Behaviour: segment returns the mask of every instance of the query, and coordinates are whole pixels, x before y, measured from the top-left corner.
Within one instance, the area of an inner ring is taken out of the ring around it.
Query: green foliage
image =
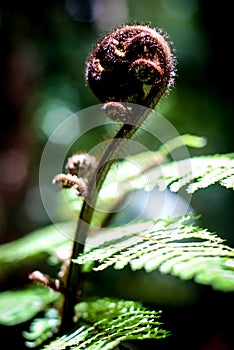
[[[225,291],[234,291],[234,249],[224,244],[223,240],[215,234],[194,225],[191,221],[192,217],[188,216],[172,218],[141,222],[127,225],[117,228],[103,230],[101,237],[95,239],[97,246],[87,251],[74,261],[79,264],[83,264],[97,261],[98,265],[92,268],[96,271],[103,270],[110,266],[114,266],[115,269],[123,269],[128,263],[133,271],[144,268],[148,272],[158,269],[163,274],[169,273],[180,278],[185,280],[194,278],[197,283],[210,285],[215,289]],[[90,240],[88,245],[92,245],[92,240]],[[100,240],[105,240],[102,244]]]
[[[51,256],[56,250],[60,246],[69,241],[58,229],[55,225],[49,225],[49,226],[36,230],[19,239],[18,240],[0,245],[0,253],[1,275],[6,274],[20,264],[21,268],[26,265],[30,266],[31,263],[39,257],[44,256],[44,258]],[[63,227],[64,231],[68,230],[71,225],[70,223],[59,224]]]
[[[45,311],[44,317],[34,319],[30,326],[29,331],[25,331],[24,330],[23,335],[26,340],[25,345],[30,348],[33,348],[38,346],[53,336],[56,331],[58,331],[58,327],[60,323],[60,319],[59,315],[58,310],[54,308],[51,308]]]
[[[151,189],[156,186],[161,190],[169,189],[173,192],[177,192],[183,187],[187,185],[187,192],[192,194],[199,189],[204,188],[217,183],[228,188],[234,188],[234,154],[215,155],[199,156],[177,161],[170,162],[163,164],[158,164],[158,152],[148,152],[133,156],[122,162],[117,163],[110,175],[110,179],[104,185],[100,193],[101,198],[108,200],[115,200],[116,195],[123,196],[127,194],[130,190],[144,189]],[[137,163],[137,168],[132,165]]]
[[[171,191],[176,192],[181,188],[187,184],[187,193],[193,193],[199,189],[206,188],[211,185],[217,183],[228,188],[234,188],[234,154],[233,154],[220,155],[216,155],[195,157],[187,160],[182,160],[178,162],[165,165],[164,172],[169,175],[165,178],[157,178],[157,182],[159,186],[163,189],[169,187]]]
[[[82,302],[75,306],[76,316],[78,320],[77,325],[70,333],[54,341],[43,349],[56,350],[71,348],[74,350],[82,349],[89,350],[112,350],[122,342],[135,339],[141,340],[146,339],[159,339],[164,338],[169,335],[169,332],[160,328],[162,322],[158,321],[160,312],[149,310],[144,307],[138,302],[123,300],[118,300],[108,298],[98,299],[94,301]]]
[[[136,221],[121,227],[106,228],[94,231],[87,239],[84,253],[72,261],[82,265],[82,272],[100,271],[112,266],[119,270],[129,265],[133,271],[144,269],[147,273],[156,270],[164,274],[170,274],[184,280],[192,280],[199,284],[204,284],[223,292],[234,292],[234,249],[230,247],[216,234],[195,225],[193,216],[187,215],[181,217],[142,221]],[[107,216],[99,209],[109,210],[131,190],[142,189],[150,190],[156,186],[161,190],[168,189],[175,192],[186,186],[189,193],[193,193],[199,189],[218,183],[227,188],[234,188],[234,154],[200,156],[177,161],[168,161],[168,153],[181,146],[181,138],[170,141],[156,152],[141,153],[115,163],[109,173],[101,190],[92,224],[100,225]],[[104,298],[80,303],[76,305],[76,324],[74,329],[62,337],[53,341],[43,349],[70,349],[104,350],[113,349],[121,343],[134,339],[159,339],[169,336],[168,332],[160,328],[159,313],[145,308],[137,302]],[[0,323],[9,326],[32,320],[29,330],[23,333],[27,347],[38,347],[55,335],[60,325],[61,316],[58,312],[62,294],[31,284],[20,290],[13,290],[0,293]],[[39,257],[51,262],[58,247],[67,247],[71,243],[54,224],[45,228],[37,230],[14,242],[3,244],[0,248],[1,273],[4,276],[17,266],[28,266]],[[82,199],[74,196],[73,190],[64,190],[70,207],[79,215]],[[191,146],[199,147],[204,143],[204,139],[184,134],[183,141]],[[69,222],[60,225],[64,232],[70,231],[73,224]]]
[[[53,291],[41,286],[31,284],[20,290],[13,290],[2,292],[0,294],[0,324],[8,326],[19,324],[25,322],[29,320],[35,316],[40,312],[44,310],[53,303],[59,299],[60,293]]]

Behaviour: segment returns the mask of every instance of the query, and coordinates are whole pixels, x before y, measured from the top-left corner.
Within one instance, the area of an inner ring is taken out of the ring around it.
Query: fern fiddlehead
[[[125,144],[133,136],[150,113],[150,109],[155,107],[160,99],[169,89],[173,85],[175,74],[175,59],[169,43],[161,32],[153,28],[141,25],[125,25],[106,35],[96,46],[88,58],[86,68],[86,79],[95,96],[103,103],[106,114],[110,119],[124,123],[104,151],[100,161],[88,184],[88,193],[81,210],[74,239],[74,244],[71,259],[75,259],[83,251],[87,233],[91,221],[99,191],[112,164],[117,157],[120,150]],[[81,293],[79,277],[81,267],[71,261],[66,286],[62,323],[60,332],[64,333],[71,328],[74,310],[74,306],[77,301],[77,291]],[[124,102],[131,103],[131,109],[125,107]],[[135,110],[134,105],[139,106]]]
[[[87,62],[86,76],[89,86],[97,98],[102,102],[131,102],[148,107],[152,108],[157,104],[158,100],[173,83],[175,74],[175,59],[173,55],[169,44],[160,32],[147,26],[135,25],[126,25],[106,35],[96,47],[91,54]]]

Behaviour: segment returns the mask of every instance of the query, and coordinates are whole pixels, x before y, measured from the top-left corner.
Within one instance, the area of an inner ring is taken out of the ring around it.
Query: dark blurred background
[[[0,14],[1,58],[1,88],[0,92],[1,110],[0,149],[0,241],[5,242],[18,237],[33,229],[48,224],[48,218],[41,202],[38,184],[38,169],[43,148],[49,136],[59,123],[73,113],[98,102],[86,85],[84,78],[85,62],[90,51],[97,41],[108,31],[124,23],[145,23],[165,29],[173,43],[178,61],[176,87],[159,106],[158,111],[170,121],[180,133],[190,133],[207,137],[208,143],[204,149],[191,151],[191,154],[233,152],[233,116],[232,101],[233,91],[231,83],[233,74],[231,54],[229,47],[232,40],[231,35],[231,10],[230,2],[224,1],[222,5],[212,2],[193,0],[143,0],[86,0],[61,0],[41,1],[37,3],[22,1],[2,0]],[[194,208],[203,215],[204,224],[234,242],[234,238],[230,237],[233,223],[233,192],[218,185],[194,194],[193,201]]]
[[[41,201],[38,178],[38,172],[42,151],[49,136],[56,126],[73,113],[99,102],[85,84],[84,75],[86,57],[94,45],[105,33],[120,25],[127,23],[143,23],[162,28],[167,32],[174,46],[178,60],[176,86],[165,100],[160,103],[158,111],[172,123],[180,134],[189,133],[206,137],[208,142],[204,149],[191,150],[191,154],[207,154],[233,152],[233,89],[232,85],[233,75],[231,45],[233,41],[232,34],[232,9],[230,1],[214,2],[191,0],[57,0],[35,2],[6,0],[2,0],[0,8],[1,76],[0,100],[1,106],[0,148],[0,243],[7,242],[22,236],[34,229],[48,224],[49,220]],[[234,245],[233,224],[234,195],[232,191],[217,185],[194,194],[192,204],[196,211],[202,214],[201,224],[220,234],[230,245]],[[87,149],[89,141],[87,137]]]

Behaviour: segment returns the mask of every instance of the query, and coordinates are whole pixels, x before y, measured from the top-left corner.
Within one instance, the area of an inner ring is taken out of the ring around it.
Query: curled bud
[[[92,156],[87,153],[79,152],[76,153],[70,157],[68,159],[66,166],[67,171],[72,175],[75,175],[80,178],[88,178],[89,176],[96,167],[97,162],[95,157]]]
[[[173,85],[175,73],[175,59],[171,50],[170,45],[162,34],[156,29],[141,25],[126,25],[111,32],[104,37],[92,52],[87,61],[86,74],[87,81],[91,89],[97,98],[103,103],[112,102],[128,102],[152,108],[156,105],[160,97]]]
[[[82,178],[78,178],[76,175],[66,174],[57,174],[53,179],[52,183],[55,184],[60,187],[66,189],[74,187],[76,190],[78,195],[82,195],[85,199],[86,198],[88,193],[88,189],[86,184]]]
[[[54,279],[49,276],[49,275],[41,273],[40,271],[36,270],[29,274],[28,278],[38,284],[43,285],[47,287],[56,291],[60,291],[62,292],[64,288],[63,287],[59,279]]]
[[[130,115],[132,112],[131,110],[126,108],[122,103],[116,102],[108,102],[104,104],[102,108],[105,112],[108,118],[115,122],[122,122],[127,123],[128,120],[131,119]]]
[[[66,165],[66,169],[68,172],[68,174],[57,174],[53,179],[52,183],[62,188],[66,189],[75,188],[78,195],[83,196],[86,200],[88,193],[88,187],[86,183],[90,177],[93,173],[97,166],[96,158],[86,153],[81,152],[77,152],[69,158]]]

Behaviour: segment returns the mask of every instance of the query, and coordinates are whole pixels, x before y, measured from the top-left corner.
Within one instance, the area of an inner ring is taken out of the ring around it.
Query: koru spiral
[[[143,25],[125,25],[107,34],[96,46],[88,58],[86,66],[86,79],[95,96],[103,103],[109,103],[115,105],[116,102],[126,102],[133,103],[153,108],[163,94],[168,91],[174,82],[175,72],[175,57],[172,51],[171,44],[161,32],[160,30]]]

